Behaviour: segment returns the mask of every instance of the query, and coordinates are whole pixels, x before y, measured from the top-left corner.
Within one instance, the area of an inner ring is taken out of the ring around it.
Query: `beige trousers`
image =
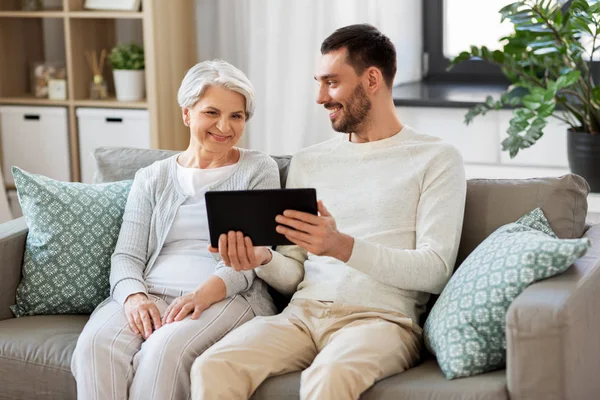
[[[118,303],[112,300],[100,306],[95,310],[78,339],[71,365],[71,369],[77,382],[77,396],[79,400],[95,399],[99,400],[122,399],[162,400],[175,399],[187,400],[190,396],[190,369],[196,357],[230,331],[254,317],[254,313],[245,299],[238,295],[214,304],[200,315],[198,320],[192,320],[189,316],[184,320],[166,325],[156,331],[145,341],[130,329],[122,308]],[[150,294],[149,298],[155,302],[162,316],[175,297],[166,295],[159,296]]]
[[[411,319],[401,314],[381,310],[310,300],[295,300],[279,315],[267,317],[258,317],[228,335],[201,355],[193,364],[191,372],[192,398],[196,400],[228,399],[248,399],[261,383],[269,377],[302,370],[300,394],[300,399],[338,400],[355,399],[377,381],[410,368],[419,360],[421,336],[421,329],[413,324]]]

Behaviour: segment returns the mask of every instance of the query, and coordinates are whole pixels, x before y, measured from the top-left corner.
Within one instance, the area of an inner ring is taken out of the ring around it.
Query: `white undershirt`
[[[209,235],[208,223],[204,196],[209,186],[228,178],[234,170],[235,165],[209,169],[185,168],[177,164],[177,176],[180,186],[188,197],[184,203],[178,208],[172,224],[155,264],[146,278],[147,284],[152,287],[166,288],[187,293],[194,290],[215,272],[215,262],[208,251]]]

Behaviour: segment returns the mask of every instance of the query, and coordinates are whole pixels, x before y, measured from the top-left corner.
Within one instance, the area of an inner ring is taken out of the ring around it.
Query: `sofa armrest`
[[[550,400],[589,399],[596,398],[600,392],[600,380],[597,376],[600,366],[600,224],[589,228],[584,235],[591,240],[592,246],[585,255],[563,274],[531,285],[516,298],[509,308],[506,319],[507,327],[507,382],[510,398],[533,400],[539,399]]]
[[[24,218],[22,217],[11,221],[0,224],[0,321],[14,317],[9,307],[15,304],[16,294],[16,290],[21,278],[21,270],[28,228]]]

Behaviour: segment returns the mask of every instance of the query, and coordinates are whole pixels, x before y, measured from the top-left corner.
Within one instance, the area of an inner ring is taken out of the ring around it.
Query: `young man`
[[[391,94],[396,67],[395,49],[390,40],[371,25],[352,25],[337,30],[322,43],[320,68],[315,78],[319,85],[318,103],[328,109],[333,129],[347,134],[303,150],[291,160],[287,187],[316,187],[319,198],[319,216],[293,211],[277,217],[278,230],[297,246],[278,247],[278,253],[253,247],[232,231],[220,241],[219,251],[227,264],[238,270],[255,268],[256,274],[283,294],[294,294],[291,303],[280,315],[256,318],[229,334],[197,359],[191,373],[193,399],[247,399],[267,377],[302,370],[300,395],[302,399],[356,399],[376,381],[409,369],[419,360],[422,330],[417,324],[431,293],[440,293],[453,271],[462,227],[466,188],[462,159],[456,149],[434,137],[421,134],[402,124],[396,113]]]

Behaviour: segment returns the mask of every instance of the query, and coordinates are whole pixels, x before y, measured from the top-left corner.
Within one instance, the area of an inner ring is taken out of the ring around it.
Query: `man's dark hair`
[[[325,39],[321,46],[321,54],[325,54],[343,48],[347,49],[347,63],[352,66],[357,74],[360,75],[369,67],[374,66],[381,70],[384,79],[388,87],[392,87],[394,77],[397,69],[396,62],[396,53],[395,48],[390,39],[373,26],[368,24],[356,24],[343,27],[338,29]]]

